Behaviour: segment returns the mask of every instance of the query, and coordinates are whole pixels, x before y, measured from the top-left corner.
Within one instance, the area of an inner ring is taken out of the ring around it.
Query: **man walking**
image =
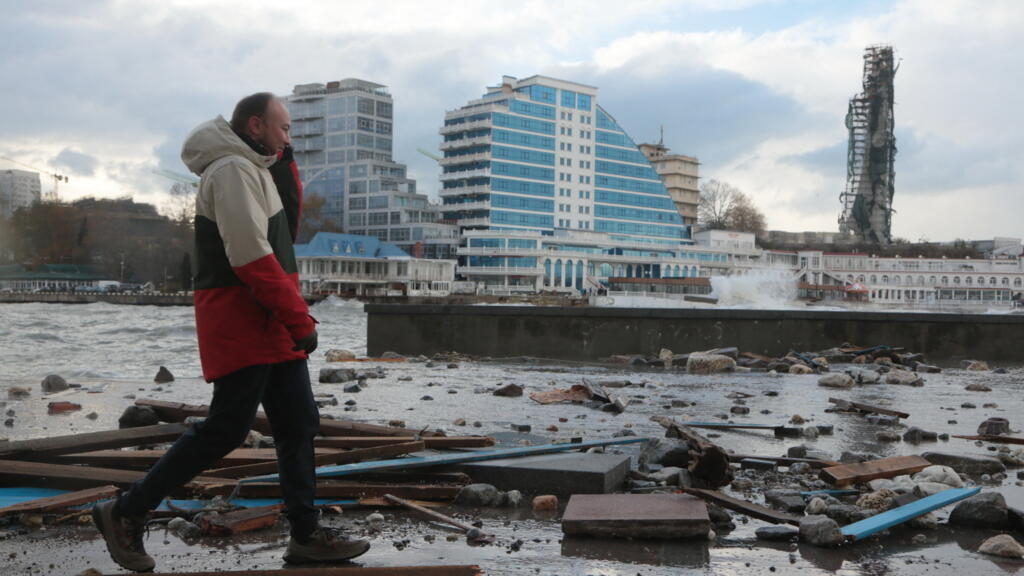
[[[289,145],[290,116],[284,104],[270,93],[256,93],[240,100],[229,123],[221,117],[201,124],[188,135],[181,156],[190,170],[201,176],[195,218],[196,268],[194,300],[199,348],[204,378],[214,385],[208,418],[187,430],[145,476],[115,500],[95,506],[92,514],[113,559],[127,570],[152,571],[155,563],[142,546],[146,514],[169,495],[243,443],[261,403],[269,420],[277,452],[281,488],[290,526],[290,539],[284,558],[288,562],[333,562],[352,558],[368,551],[369,543],[320,526],[313,503],[316,483],[313,440],[319,426],[319,415],[312,393],[306,358],[317,348],[316,324],[299,292],[297,268],[292,244],[297,220],[294,198],[285,198],[290,210],[286,211],[270,169]],[[274,169],[277,175],[295,171]]]

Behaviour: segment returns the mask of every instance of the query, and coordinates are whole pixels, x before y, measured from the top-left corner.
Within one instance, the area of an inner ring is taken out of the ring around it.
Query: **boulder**
[[[779,374],[786,373],[790,372],[790,366],[788,363],[779,361],[772,361],[764,368],[771,373],[773,371]]]
[[[810,500],[805,509],[806,514],[813,515],[817,515],[824,514],[828,506],[826,502],[823,499],[815,497]]]
[[[865,369],[854,368],[846,371],[846,373],[853,378],[856,383],[861,384],[878,384],[881,378],[879,373],[873,370]]]
[[[789,367],[788,373],[796,375],[805,375],[814,373],[813,369],[805,365],[801,364],[797,364]]]
[[[459,505],[468,506],[499,506],[504,500],[502,492],[492,485],[488,484],[479,483],[477,484],[469,484],[460,489],[455,498],[454,503]]]
[[[541,495],[535,497],[532,501],[532,508],[534,512],[551,511],[556,511],[558,508],[558,498],[554,495]]]
[[[891,370],[886,376],[885,380],[886,384],[899,385],[905,385],[918,387],[924,385],[923,379],[916,373],[904,370]]]
[[[738,358],[739,354],[737,347],[725,347],[721,348],[718,348],[704,352],[707,354],[711,354],[728,356],[734,360]]]
[[[356,359],[356,355],[351,351],[343,349],[330,349],[325,352],[325,361],[330,362],[335,362],[348,361]]]
[[[908,429],[903,436],[903,440],[915,444],[924,441],[936,441],[938,436],[937,432],[927,431],[915,426]]]
[[[156,412],[152,407],[146,406],[137,406],[133,405],[127,407],[119,418],[118,423],[120,429],[148,426],[159,424],[160,420]]]
[[[758,539],[769,541],[790,541],[795,537],[799,536],[800,530],[794,526],[786,525],[773,525],[769,526],[763,526],[756,529],[755,534]]]
[[[1009,522],[1008,510],[1004,497],[999,492],[983,492],[960,502],[950,514],[948,522],[952,525],[998,529],[1008,526]]]
[[[999,460],[995,458],[932,452],[924,452],[921,457],[936,465],[948,466],[960,474],[971,474],[975,475],[999,473],[1005,472],[1005,465]]]
[[[658,358],[663,363],[664,368],[668,369],[672,367],[674,355],[672,351],[668,349],[662,348],[659,353]]]
[[[30,396],[30,389],[23,387],[13,386],[8,389],[8,398],[13,400],[22,399],[26,398]]]
[[[510,383],[497,389],[493,393],[494,396],[507,397],[519,397],[523,395],[523,387],[514,383]]]
[[[986,362],[982,361],[963,361],[968,363],[964,367],[965,369],[971,371],[988,371],[989,367]]]
[[[734,405],[730,407],[730,413],[740,415],[745,415],[750,413],[750,408],[746,406],[738,405]]]
[[[875,436],[876,440],[880,442],[899,442],[901,438],[898,432],[889,430],[876,431]]]
[[[321,367],[319,374],[319,383],[341,383],[351,381],[357,379],[357,375],[354,369],[347,368]]]
[[[736,361],[728,356],[715,354],[696,354],[690,354],[686,364],[687,373],[703,375],[735,371],[736,365]]]
[[[41,386],[43,393],[48,394],[66,390],[70,387],[63,377],[55,374],[51,374],[46,376],[41,382]]]
[[[855,505],[839,503],[840,504],[829,504],[826,508],[824,514],[838,523],[844,525],[860,521],[873,515],[879,511],[871,510],[861,508]]]
[[[937,482],[955,488],[959,488],[963,486],[963,482],[955,470],[947,466],[938,465],[934,465],[926,468],[912,477],[915,482]]]
[[[992,537],[984,541],[980,546],[978,551],[981,553],[1008,558],[1020,558],[1024,557],[1024,547],[1011,536],[1007,534],[1001,534]]]
[[[766,503],[775,508],[788,512],[803,512],[806,506],[805,502],[797,490],[782,489],[777,490],[767,490],[764,495]]]
[[[343,388],[343,392],[348,393],[357,393],[362,391],[362,387],[356,382],[351,382],[346,384]]]
[[[942,369],[936,366],[919,362],[914,365],[914,371],[921,373],[941,373]]]
[[[166,383],[173,382],[175,378],[169,370],[163,366],[159,366],[158,372],[154,378],[154,383]]]
[[[820,386],[832,388],[852,388],[855,384],[854,379],[847,374],[835,372],[827,374],[818,379],[818,385]]]
[[[940,493],[951,488],[949,485],[943,483],[927,481],[920,481],[915,484],[913,491],[914,494],[922,498]]]
[[[800,520],[799,533],[801,540],[808,543],[816,546],[829,547],[834,547],[842,544],[844,538],[838,524],[829,517],[822,515],[810,515],[804,517]]]
[[[971,383],[966,386],[965,390],[969,391],[984,392],[989,392],[993,390],[990,387],[984,384],[980,383]]]
[[[1009,421],[1005,418],[993,417],[982,422],[979,426],[977,432],[980,435],[994,435],[1009,434],[1010,432]]]
[[[640,469],[646,469],[651,465],[671,466],[683,468],[687,466],[690,460],[688,444],[683,440],[672,438],[657,438],[646,441],[638,459]]]

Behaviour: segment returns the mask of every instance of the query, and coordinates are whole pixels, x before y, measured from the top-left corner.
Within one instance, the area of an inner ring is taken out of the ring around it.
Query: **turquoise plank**
[[[842,527],[841,531],[846,539],[856,541],[935,510],[977,494],[982,490],[979,486],[970,488],[953,488],[871,517]]]
[[[628,444],[646,441],[642,436],[610,439],[585,441],[578,443],[553,444],[482,451],[474,451],[442,454],[422,457],[407,457],[320,467],[315,471],[318,478],[343,476],[384,470],[416,468],[470,462],[553,453],[607,445]],[[278,473],[242,479],[239,483],[278,481]]]
[[[9,487],[5,488],[0,488],[0,508],[22,503],[38,499],[60,495],[71,492],[67,490],[43,488],[25,487]]]

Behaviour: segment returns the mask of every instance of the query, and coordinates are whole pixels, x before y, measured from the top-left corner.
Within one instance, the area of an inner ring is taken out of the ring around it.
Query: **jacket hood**
[[[201,124],[191,131],[184,142],[181,154],[181,158],[190,171],[201,176],[207,167],[217,160],[226,156],[242,156],[257,166],[268,168],[277,161],[276,155],[262,155],[255,151],[242,140],[231,128],[229,124],[221,115],[214,119]]]

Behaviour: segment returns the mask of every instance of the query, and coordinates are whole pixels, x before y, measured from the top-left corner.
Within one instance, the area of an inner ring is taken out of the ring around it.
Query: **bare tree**
[[[707,229],[726,229],[750,232],[762,232],[765,228],[765,217],[742,191],[728,183],[712,179],[704,182],[701,187],[701,195],[698,207],[698,222]]]
[[[197,189],[193,186],[182,183],[174,183],[170,189],[170,200],[163,206],[165,214],[172,220],[179,223],[191,225],[195,216],[195,197]]]

